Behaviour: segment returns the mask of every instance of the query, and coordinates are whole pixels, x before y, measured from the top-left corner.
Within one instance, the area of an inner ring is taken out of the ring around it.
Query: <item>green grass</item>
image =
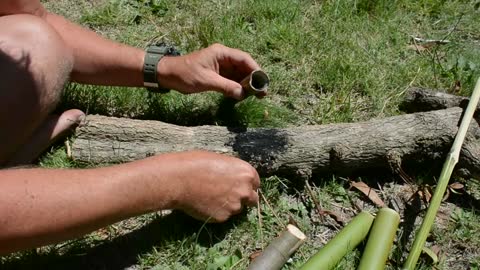
[[[47,7],[112,39],[143,48],[153,39],[165,39],[176,44],[184,54],[217,42],[249,52],[272,78],[269,96],[261,100],[250,98],[237,104],[216,93],[209,93],[185,96],[175,92],[163,95],[150,93],[142,89],[69,85],[58,110],[77,107],[89,113],[143,119],[155,119],[182,125],[218,125],[260,127],[273,127],[360,121],[399,114],[398,106],[407,87],[414,86],[441,89],[463,95],[470,95],[475,79],[480,76],[480,20],[479,1],[403,0],[382,1],[354,0],[242,0],[238,1],[228,0],[128,0],[78,1],[63,0],[59,1],[44,1]],[[161,218],[154,214],[128,220],[74,241],[0,258],[0,269],[46,268],[51,269],[116,269],[134,264],[139,269],[245,269],[251,254],[264,246],[282,230],[289,218],[293,218],[310,239],[283,269],[296,269],[334,235],[336,230],[321,221],[309,196],[300,186],[286,179],[271,177],[262,181],[262,190],[271,207],[262,202],[261,226],[256,208],[251,209],[241,216],[222,225],[202,224],[179,214]],[[480,269],[480,242],[479,213],[457,199],[458,207],[445,229],[436,228],[432,238],[447,256],[436,269]],[[313,179],[317,186],[312,188],[324,208],[343,213],[348,220],[353,214],[351,201],[361,201],[360,207],[374,209],[363,197],[348,189],[348,181],[336,178]],[[57,146],[40,159],[40,166],[67,168],[79,166],[67,159],[62,146]],[[407,47],[412,44],[412,36],[429,39],[450,40],[448,44],[436,46],[420,53]],[[406,248],[396,243],[388,269],[398,269],[405,257]],[[354,269],[361,254],[361,247],[347,256],[336,269]],[[432,269],[432,263],[423,257],[421,269]],[[467,259],[455,260],[462,251]],[[382,183],[392,183],[393,179],[385,178]],[[462,88],[452,91],[459,83]],[[478,192],[478,184],[472,192]]]

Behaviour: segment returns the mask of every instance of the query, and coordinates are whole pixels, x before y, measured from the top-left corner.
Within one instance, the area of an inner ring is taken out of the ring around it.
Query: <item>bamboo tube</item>
[[[459,159],[461,148],[480,97],[480,77],[477,82],[465,112],[455,139],[451,149],[445,162],[436,188],[431,200],[428,209],[421,226],[417,233],[411,250],[403,267],[406,270],[414,270],[426,240],[429,234],[449,182],[453,170]]]
[[[258,97],[265,96],[269,85],[269,78],[267,74],[263,71],[261,70],[254,70],[254,71],[250,73],[247,77],[243,79],[240,83],[246,95],[254,95]]]
[[[385,269],[386,262],[390,253],[400,220],[399,214],[395,211],[389,208],[381,208],[378,212],[369,235],[367,243],[358,268],[357,270],[381,270]]]
[[[364,240],[368,233],[372,224],[374,217],[367,212],[361,212],[331,240],[302,266],[299,270],[329,270],[335,267],[342,258]]]
[[[251,264],[249,265],[248,270],[277,270],[281,269],[288,260],[293,253],[305,242],[306,236],[296,227],[290,224],[289,224],[286,229],[279,237],[275,238],[259,256],[253,260]]]

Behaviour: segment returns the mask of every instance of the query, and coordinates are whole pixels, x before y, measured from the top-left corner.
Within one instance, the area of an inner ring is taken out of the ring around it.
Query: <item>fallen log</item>
[[[469,99],[468,97],[458,96],[435,90],[422,88],[411,88],[406,91],[404,99],[400,106],[400,109],[408,113],[419,112],[423,112],[427,111],[438,110],[455,107],[460,107],[465,108],[468,103]],[[480,108],[480,104],[477,108],[477,110]]]
[[[308,177],[328,174],[351,175],[357,173],[373,172],[378,173],[380,169],[394,170],[418,167],[424,169],[428,166],[436,166],[440,167],[454,139],[462,112],[461,108],[456,107],[450,109],[403,115],[373,120],[366,122],[294,127],[281,129],[267,128],[244,129],[212,126],[182,127],[157,121],[137,120],[91,115],[77,128],[75,141],[72,146],[72,154],[74,159],[80,162],[95,163],[112,163],[125,162],[144,158],[155,154],[198,149],[222,153],[238,157],[251,163],[263,176],[274,175],[289,177]],[[466,142],[463,148],[461,158],[457,166],[464,176],[480,176],[480,146],[478,141],[480,130],[479,124],[475,120],[470,127]]]

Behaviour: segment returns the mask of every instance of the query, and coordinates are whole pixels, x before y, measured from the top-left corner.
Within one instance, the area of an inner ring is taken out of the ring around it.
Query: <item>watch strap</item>
[[[158,72],[157,73],[158,64],[164,56],[177,56],[181,54],[173,47],[161,42],[148,47],[145,54],[143,71],[144,81],[144,86],[150,91],[164,93],[171,91],[169,89],[160,87],[157,76]]]

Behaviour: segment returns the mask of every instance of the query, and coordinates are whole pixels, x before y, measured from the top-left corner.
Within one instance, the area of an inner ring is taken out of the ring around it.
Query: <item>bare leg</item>
[[[60,115],[49,115],[39,128],[35,131],[26,144],[21,146],[21,147],[6,163],[7,166],[12,166],[31,163],[54,142],[70,134],[78,125],[84,117],[84,113],[81,110],[73,109],[64,112]]]
[[[63,87],[68,78],[73,64],[72,54],[64,44],[57,32],[41,19],[28,15],[11,15],[0,17],[0,148],[0,165],[11,164],[19,164],[29,162],[50,144],[50,141],[62,134],[64,130],[69,128],[84,114],[76,110],[59,117],[47,119],[59,100]]]

